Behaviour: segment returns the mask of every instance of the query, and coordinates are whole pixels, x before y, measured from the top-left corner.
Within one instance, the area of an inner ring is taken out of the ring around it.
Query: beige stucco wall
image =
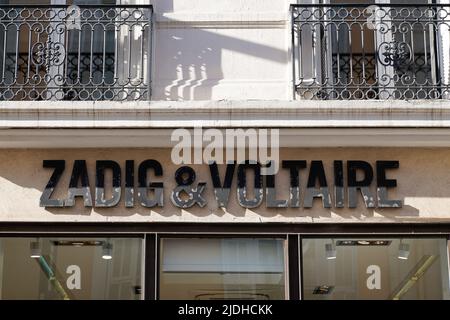
[[[333,186],[333,160],[362,160],[370,162],[374,168],[376,160],[400,160],[400,169],[387,171],[387,177],[397,179],[398,187],[389,192],[390,199],[402,199],[404,204],[402,208],[366,209],[360,196],[357,209],[339,208],[324,209],[320,200],[315,200],[313,208],[266,208],[264,201],[260,207],[253,209],[246,209],[239,206],[236,197],[237,174],[235,173],[228,209],[218,208],[214,196],[208,165],[192,165],[197,174],[197,182],[202,181],[208,183],[204,195],[208,202],[207,206],[203,208],[196,206],[185,210],[174,207],[170,200],[170,192],[175,186],[174,174],[178,166],[172,164],[169,149],[91,149],[3,150],[0,154],[0,221],[101,221],[154,222],[158,221],[171,222],[336,222],[363,222],[450,221],[450,148],[423,149],[401,148],[375,148],[295,149],[281,149],[280,159],[313,160],[323,160],[329,186]],[[125,208],[123,198],[125,193],[122,189],[122,201],[114,208],[85,208],[81,199],[77,199],[76,206],[71,208],[39,208],[39,199],[43,189],[52,173],[52,169],[43,169],[42,164],[44,159],[66,159],[66,169],[59,185],[53,197],[65,198],[74,159],[87,159],[92,196],[94,196],[95,174],[95,160],[115,160],[122,166],[122,185],[124,185],[125,160],[135,160],[135,183],[137,187],[137,166],[144,159],[156,159],[162,163],[164,171],[163,180],[154,180],[164,182],[164,208],[156,208],[152,209],[141,207],[136,198],[134,208]],[[277,176],[278,199],[288,199],[289,177],[288,171],[281,169]],[[306,184],[308,169],[303,169],[299,177],[303,192]],[[220,173],[223,180],[225,166],[220,166]],[[371,189],[375,193],[375,182]]]

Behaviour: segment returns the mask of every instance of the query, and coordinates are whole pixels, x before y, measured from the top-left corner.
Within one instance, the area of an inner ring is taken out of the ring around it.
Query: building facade
[[[49,0],[24,6],[23,1],[0,0],[0,299],[198,299],[450,299],[449,260],[450,208],[450,50],[450,3],[446,0],[383,1],[379,3],[331,1],[209,0]],[[257,164],[249,147],[243,163],[237,159],[239,147],[257,141]],[[268,172],[261,153],[268,150],[277,170]]]

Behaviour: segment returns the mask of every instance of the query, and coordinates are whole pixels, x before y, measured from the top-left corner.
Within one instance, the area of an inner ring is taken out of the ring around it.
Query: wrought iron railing
[[[0,100],[150,100],[151,92],[152,6],[94,5],[67,6],[53,5],[10,5],[0,7]]]
[[[374,5],[360,4],[330,4],[326,5],[291,5],[292,31],[292,60],[295,95],[305,99],[450,99],[450,5],[418,5],[380,4]]]

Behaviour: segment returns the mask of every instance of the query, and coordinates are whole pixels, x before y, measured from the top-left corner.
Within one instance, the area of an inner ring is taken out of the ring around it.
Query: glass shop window
[[[142,239],[129,238],[51,238],[0,238],[0,299],[44,299],[71,300],[106,299],[110,300],[119,299],[141,299],[143,293],[141,291]]]
[[[386,238],[368,239],[325,238],[321,239],[302,239],[303,285],[303,299],[331,300],[336,299],[389,299],[393,300],[414,299],[450,299],[449,284],[448,253],[447,240],[443,238],[408,238],[398,239]]]
[[[285,241],[281,239],[205,238],[196,239],[166,238],[161,240],[160,279],[160,299],[220,300],[225,299],[282,300],[286,298],[285,271]]]

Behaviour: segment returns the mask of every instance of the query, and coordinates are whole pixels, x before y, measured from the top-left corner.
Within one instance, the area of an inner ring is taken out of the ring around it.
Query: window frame
[[[156,300],[160,300],[160,296],[161,254],[161,243],[163,239],[182,239],[186,238],[193,239],[259,239],[266,239],[283,240],[284,264],[284,284],[285,300],[291,300],[290,295],[290,279],[289,268],[288,239],[287,234],[256,234],[258,233],[250,234],[234,233],[214,233],[210,234],[206,233],[187,233],[171,234],[163,233],[156,236],[157,247],[156,254],[156,295],[155,293]]]
[[[450,278],[450,223],[397,223],[393,222],[385,223],[288,223],[234,223],[230,222],[220,223],[166,222],[151,223],[145,222],[116,222],[112,223],[106,222],[0,222],[0,237],[34,237],[38,236],[79,237],[141,238],[143,242],[142,293],[141,298],[145,300],[154,300],[158,299],[159,255],[158,240],[162,237],[210,237],[275,238],[285,238],[287,250],[285,250],[285,263],[287,267],[285,275],[288,292],[285,299],[292,300],[303,300],[302,238],[342,237],[351,238],[369,237],[374,238],[405,238],[410,237],[419,238],[442,237],[447,239],[449,254],[449,280]]]
[[[29,239],[36,238],[66,238],[70,239],[89,238],[100,238],[121,239],[125,238],[132,239],[140,239],[141,243],[141,253],[140,257],[141,265],[141,289],[140,300],[146,300],[146,274],[145,270],[146,264],[146,249],[145,234],[121,233],[71,233],[67,232],[61,233],[57,232],[53,232],[49,230],[48,232],[28,233],[12,232],[14,233],[0,232],[0,240],[3,238],[31,238]]]
[[[306,234],[299,234],[299,238],[300,254],[299,260],[301,260],[299,267],[300,269],[300,279],[304,279],[303,256],[303,239],[331,239],[335,238],[358,239],[364,238],[377,239],[382,239],[386,238],[395,239],[420,239],[441,238],[442,240],[446,240],[447,244],[448,251],[447,255],[447,259],[448,284],[450,291],[450,234],[444,233],[422,233],[417,234],[413,232],[400,234],[394,234],[387,232],[385,233],[366,233],[350,234],[344,233],[326,234],[322,233]],[[304,300],[304,285],[302,280],[300,290],[300,300]]]

